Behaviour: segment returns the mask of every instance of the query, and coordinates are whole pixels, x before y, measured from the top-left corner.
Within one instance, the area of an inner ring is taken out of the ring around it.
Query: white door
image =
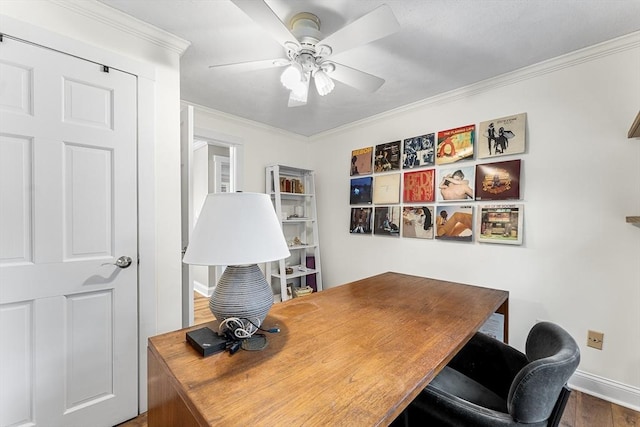
[[[134,76],[111,69],[105,72],[100,65],[5,37],[0,44],[0,426],[36,425],[43,426],[110,426],[135,416],[138,412],[137,295],[136,80]],[[124,269],[113,264],[121,256],[131,257],[132,264]]]

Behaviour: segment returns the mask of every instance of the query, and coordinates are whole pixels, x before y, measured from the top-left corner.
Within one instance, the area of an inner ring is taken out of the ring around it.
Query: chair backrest
[[[531,423],[542,422],[549,419],[563,387],[577,368],[580,360],[579,348],[574,339],[563,329],[558,325],[548,322],[540,322],[535,325],[529,333],[526,344],[526,355],[529,363],[523,367],[515,377],[511,385],[507,401],[507,405],[510,415],[517,421],[523,423]]]

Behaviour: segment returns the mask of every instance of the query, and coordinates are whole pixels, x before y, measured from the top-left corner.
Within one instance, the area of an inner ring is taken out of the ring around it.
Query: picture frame
[[[490,205],[479,206],[478,225],[479,232],[477,241],[481,243],[492,243],[514,245],[521,245],[523,241],[524,204],[494,204]]]

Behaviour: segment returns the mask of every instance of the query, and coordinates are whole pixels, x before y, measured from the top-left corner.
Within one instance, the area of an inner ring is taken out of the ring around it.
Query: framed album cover
[[[524,204],[504,204],[502,205],[488,205],[480,206],[479,223],[480,232],[478,235],[478,242],[485,243],[493,243],[517,245],[521,245],[523,238],[523,226]]]
[[[434,234],[433,217],[434,206],[410,206],[404,205],[402,213],[402,236],[408,238],[433,239]]]
[[[371,234],[372,232],[371,226],[372,214],[372,208],[351,208],[350,225],[350,234]]]
[[[394,173],[396,174],[379,175],[374,178],[373,199],[373,204],[394,204],[400,202],[399,196],[400,190],[400,173]]]
[[[441,205],[436,207],[436,215],[434,220],[436,225],[435,232],[436,232],[435,239],[469,242],[472,242],[474,237],[473,210],[473,206],[467,205]]]
[[[376,145],[375,151],[374,168],[374,172],[378,173],[381,172],[388,172],[396,170],[400,170],[401,152],[401,141],[397,141]]]
[[[403,142],[403,169],[410,169],[434,165],[435,155],[435,133],[431,133],[406,139]]]
[[[350,205],[371,204],[372,200],[372,192],[373,176],[366,177],[354,178],[350,180]]]
[[[475,195],[474,190],[474,179],[475,169],[472,165],[464,167],[457,167],[439,168],[438,172],[436,193],[437,195],[437,201],[456,201],[473,200]]]
[[[434,183],[435,169],[429,169],[425,170],[406,172],[403,175],[403,203],[433,202],[435,199],[435,195],[434,191],[435,187]]]
[[[473,159],[474,153],[475,131],[475,124],[462,127],[456,128],[438,132],[438,136],[436,152],[436,165],[443,165],[465,160]]]
[[[475,199],[479,201],[500,200],[516,200],[520,199],[520,187],[521,159],[508,161],[480,164],[476,165],[475,178]]]
[[[367,148],[362,148],[352,151],[350,174],[351,176],[360,175],[367,175],[372,173],[373,155],[373,147],[365,147]]]
[[[483,122],[479,124],[478,150],[478,158],[487,158],[508,155],[517,154],[525,152],[526,136],[526,113],[522,113],[516,115],[499,118]]]
[[[400,236],[400,208],[399,204],[394,206],[375,207],[374,218],[374,223],[375,225],[373,231],[374,235],[398,237]]]

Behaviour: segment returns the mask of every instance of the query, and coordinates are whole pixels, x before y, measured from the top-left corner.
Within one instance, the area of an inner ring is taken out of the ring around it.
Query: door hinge
[[[102,71],[106,73],[109,73],[110,70],[108,66],[104,65],[102,67]]]
[[[3,42],[4,41],[3,38],[4,35],[0,33],[0,42]]]

